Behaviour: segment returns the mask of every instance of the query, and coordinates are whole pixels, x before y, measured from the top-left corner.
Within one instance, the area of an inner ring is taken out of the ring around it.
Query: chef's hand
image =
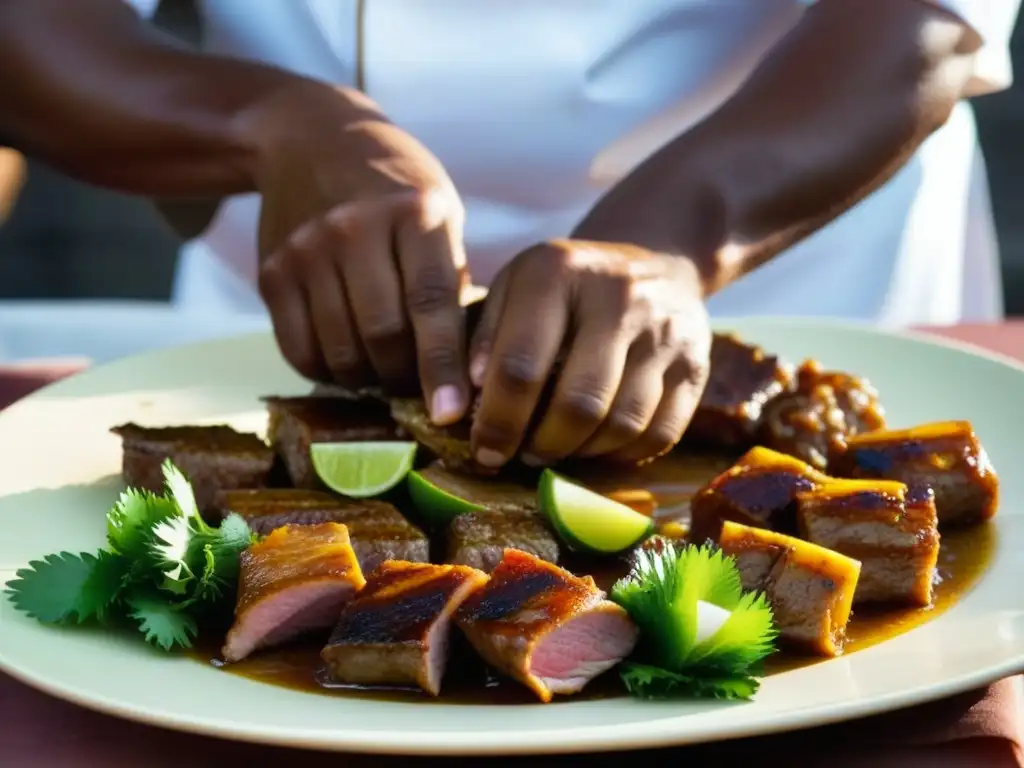
[[[626,245],[568,240],[540,245],[521,253],[495,279],[469,350],[473,382],[483,390],[472,428],[472,447],[479,463],[499,467],[517,453],[530,465],[545,465],[570,456],[601,457],[615,461],[638,462],[663,454],[679,441],[697,405],[707,380],[711,337],[699,276],[690,261]],[[561,361],[549,403],[541,399],[557,357]]]
[[[344,100],[333,106],[319,89],[309,98],[283,96],[274,109],[265,109],[257,123],[264,159],[258,181],[261,195],[259,288],[270,312],[279,348],[292,366],[307,377],[352,388],[379,386],[391,391],[419,391],[420,383],[436,421],[446,423],[460,419],[469,400],[463,319],[459,296],[466,274],[462,238],[464,209],[441,163],[415,139],[368,107],[362,112]]]

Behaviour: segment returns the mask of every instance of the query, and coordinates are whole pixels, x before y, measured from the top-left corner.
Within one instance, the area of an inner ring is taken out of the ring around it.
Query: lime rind
[[[380,495],[392,489],[402,482],[412,469],[419,444],[411,442],[387,441],[382,442],[314,443],[310,445],[310,457],[315,471],[322,482],[333,491],[351,498],[367,498]]]
[[[407,486],[410,498],[424,519],[433,524],[442,525],[463,514],[482,511],[484,507],[461,498],[437,486],[422,476],[419,472],[412,471],[407,474]]]
[[[611,554],[629,549],[652,534],[654,530],[654,523],[652,519],[625,505],[572,482],[546,469],[541,477],[538,489],[538,505],[559,535],[572,548],[594,553]]]

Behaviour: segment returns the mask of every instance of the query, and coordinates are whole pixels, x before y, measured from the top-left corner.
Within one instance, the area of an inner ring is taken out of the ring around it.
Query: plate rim
[[[81,708],[125,720],[164,729],[239,742],[342,753],[414,756],[454,756],[576,754],[676,747],[787,733],[850,722],[951,697],[1024,672],[1024,655],[978,672],[967,672],[941,680],[872,697],[833,703],[822,714],[810,707],[762,715],[738,728],[729,724],[714,725],[689,736],[672,732],[673,716],[617,726],[593,725],[557,730],[508,732],[499,730],[420,732],[405,740],[400,731],[339,729],[326,738],[320,729],[276,728],[216,719],[203,719],[161,711],[155,706],[144,712],[110,697],[63,685],[44,674],[26,673],[0,652],[0,671],[30,688]],[[831,318],[762,316],[712,318],[713,329],[727,331],[732,323],[817,330],[826,326],[840,331],[902,339],[987,360],[1024,374],[1024,362],[969,342],[921,330],[883,328],[870,323]],[[273,343],[273,332],[254,331],[184,344],[166,346],[90,366],[37,389],[0,411],[0,426],[7,413],[61,391],[72,380],[99,370],[170,353],[269,338]],[[957,605],[966,602],[970,593],[986,579],[986,572]],[[640,727],[643,732],[631,737],[628,730]]]

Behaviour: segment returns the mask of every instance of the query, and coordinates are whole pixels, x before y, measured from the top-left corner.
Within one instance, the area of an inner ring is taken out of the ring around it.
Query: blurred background
[[[167,300],[179,242],[144,202],[87,186],[0,149],[0,299],[120,299]],[[975,105],[983,149],[986,155],[993,204],[1003,261],[1006,310],[1009,315],[1024,316],[1024,186],[1020,182],[1024,175],[1024,73],[1017,67],[1017,83],[1011,90],[976,100]],[[156,23],[184,40],[198,41],[193,0],[162,0]],[[1013,39],[1014,62],[1024,61],[1024,15]]]

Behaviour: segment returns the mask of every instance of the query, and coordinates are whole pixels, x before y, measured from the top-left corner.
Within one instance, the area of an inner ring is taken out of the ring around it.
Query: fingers
[[[397,250],[404,291],[404,302],[412,327],[421,386],[434,422],[440,425],[452,424],[462,418],[469,402],[469,382],[466,362],[464,321],[460,298],[465,262],[460,233],[455,230],[439,196],[433,196],[417,202],[399,226],[397,233]]]
[[[331,236],[330,253],[324,255],[339,264],[344,284],[344,296],[337,299],[339,305],[348,303],[358,336],[380,384],[390,391],[401,391],[415,384],[415,351],[411,326],[405,311],[400,275],[392,250],[392,211],[378,204],[351,204],[332,209],[325,218]]]
[[[523,455],[524,463],[535,466],[549,465],[575,453],[588,438],[605,423],[619,389],[630,348],[630,339],[618,332],[614,325],[599,322],[599,318],[581,318],[579,331],[573,339],[572,350],[559,376],[552,398]]]
[[[609,409],[607,417],[586,443],[579,448],[578,455],[586,457],[599,456],[613,453],[637,441],[648,429],[658,409],[664,395],[664,378],[667,361],[664,354],[659,356],[646,336],[637,340],[630,349],[620,386]]]
[[[469,372],[472,383],[478,389],[483,387],[499,322],[504,310],[507,294],[508,272],[502,271],[497,275],[489,292],[481,307],[476,307],[473,318],[467,311],[467,323],[472,330],[469,355],[470,363]]]
[[[688,425],[699,402],[706,374],[702,371],[695,371],[690,359],[680,358],[667,369],[662,379],[663,395],[646,429],[634,441],[607,455],[610,461],[634,464],[658,457],[670,451],[679,441]]]
[[[491,342],[486,341],[487,331],[481,330],[479,343],[490,349],[480,402],[471,432],[471,446],[476,460],[486,467],[500,467],[516,453],[522,443],[552,366],[561,348],[568,324],[568,300],[565,283],[544,259],[525,260],[508,280],[499,316],[495,318],[489,314],[498,310],[486,309],[481,323],[497,329]]]

